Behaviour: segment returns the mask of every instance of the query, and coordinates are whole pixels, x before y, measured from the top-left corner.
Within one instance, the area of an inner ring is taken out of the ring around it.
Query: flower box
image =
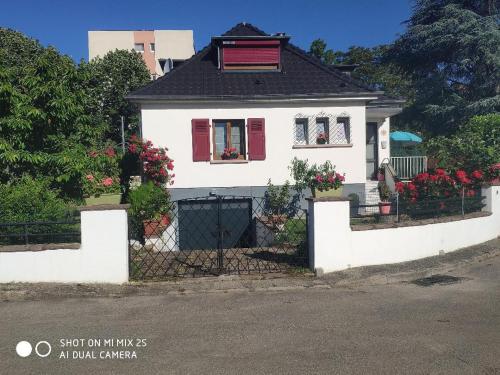
[[[330,189],[321,191],[316,189],[312,189],[312,193],[313,197],[317,198],[324,197],[341,197],[342,195],[343,190],[343,186],[338,187],[340,188],[334,189]]]
[[[102,205],[107,204],[120,204],[121,200],[121,194],[111,193],[103,193],[103,194],[86,197],[85,198],[84,197],[86,206]]]

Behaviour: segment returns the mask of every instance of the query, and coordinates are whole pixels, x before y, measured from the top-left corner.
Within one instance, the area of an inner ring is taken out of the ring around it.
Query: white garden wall
[[[365,100],[323,102],[311,101],[300,104],[283,102],[258,103],[176,104],[161,103],[153,104],[142,104],[142,123],[143,137],[152,141],[155,145],[169,147],[169,157],[175,159],[175,188],[252,186],[265,186],[270,177],[275,184],[281,184],[290,178],[288,167],[295,156],[318,164],[330,159],[340,172],[346,172],[346,183],[366,183],[366,125]],[[266,134],[266,161],[252,161],[242,164],[214,164],[210,162],[192,162],[192,151],[191,119],[196,118],[221,119],[246,119],[256,117],[265,118]],[[348,147],[301,149],[293,148],[295,118],[298,114],[313,116],[322,112],[338,116],[350,116],[352,146]]]
[[[102,283],[124,283],[128,281],[129,274],[128,263],[128,231],[127,212],[123,206],[115,206],[114,208],[100,209],[87,207],[81,214],[81,246],[77,249],[64,249],[29,251],[29,245],[25,251],[11,251],[7,248],[0,248],[0,282],[69,282],[81,283],[85,282]]]
[[[407,226],[402,226],[391,228],[363,230],[352,230],[349,217],[349,201],[343,200],[309,200],[309,206],[310,217],[309,224],[309,243],[310,265],[312,269],[327,272],[336,271],[354,267],[402,262],[437,255],[441,252],[449,252],[484,242],[500,236],[500,186],[493,186],[483,189],[482,193],[486,198],[485,211],[492,215],[447,222],[423,225]]]

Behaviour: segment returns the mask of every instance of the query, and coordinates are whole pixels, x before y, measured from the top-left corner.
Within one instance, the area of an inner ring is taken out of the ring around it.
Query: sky
[[[269,33],[284,32],[292,37],[291,42],[307,50],[314,39],[321,38],[327,42],[329,48],[337,50],[346,50],[351,44],[368,47],[391,42],[405,30],[403,22],[409,18],[411,7],[411,0],[243,0],[161,0],[115,0],[25,0],[21,1],[7,0],[0,0],[0,26],[14,29],[37,39],[44,45],[52,45],[62,52],[69,55],[76,61],[88,58],[87,30],[180,29],[194,29],[195,47],[197,51],[209,43],[211,36],[220,35],[239,22],[248,22]]]

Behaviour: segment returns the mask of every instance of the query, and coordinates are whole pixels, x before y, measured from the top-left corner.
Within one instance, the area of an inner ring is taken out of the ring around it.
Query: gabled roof
[[[377,92],[364,84],[324,64],[301,49],[284,40],[281,55],[281,71],[245,72],[229,71],[221,71],[218,67],[218,51],[216,46],[212,43],[204,48],[180,66],[152,83],[131,93],[128,98],[134,100],[163,99],[178,100],[192,100],[271,99],[279,99],[309,97],[335,97],[378,96],[382,92]],[[239,23],[221,36],[226,37],[272,37],[249,23]],[[273,37],[289,38],[281,35]]]

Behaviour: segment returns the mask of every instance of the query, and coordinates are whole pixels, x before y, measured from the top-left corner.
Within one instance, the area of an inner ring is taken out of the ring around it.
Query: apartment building
[[[99,30],[88,32],[89,61],[99,56],[103,57],[106,53],[119,49],[134,50],[142,54],[144,60],[151,74],[153,79],[163,75],[196,53],[194,49],[193,30]]]

